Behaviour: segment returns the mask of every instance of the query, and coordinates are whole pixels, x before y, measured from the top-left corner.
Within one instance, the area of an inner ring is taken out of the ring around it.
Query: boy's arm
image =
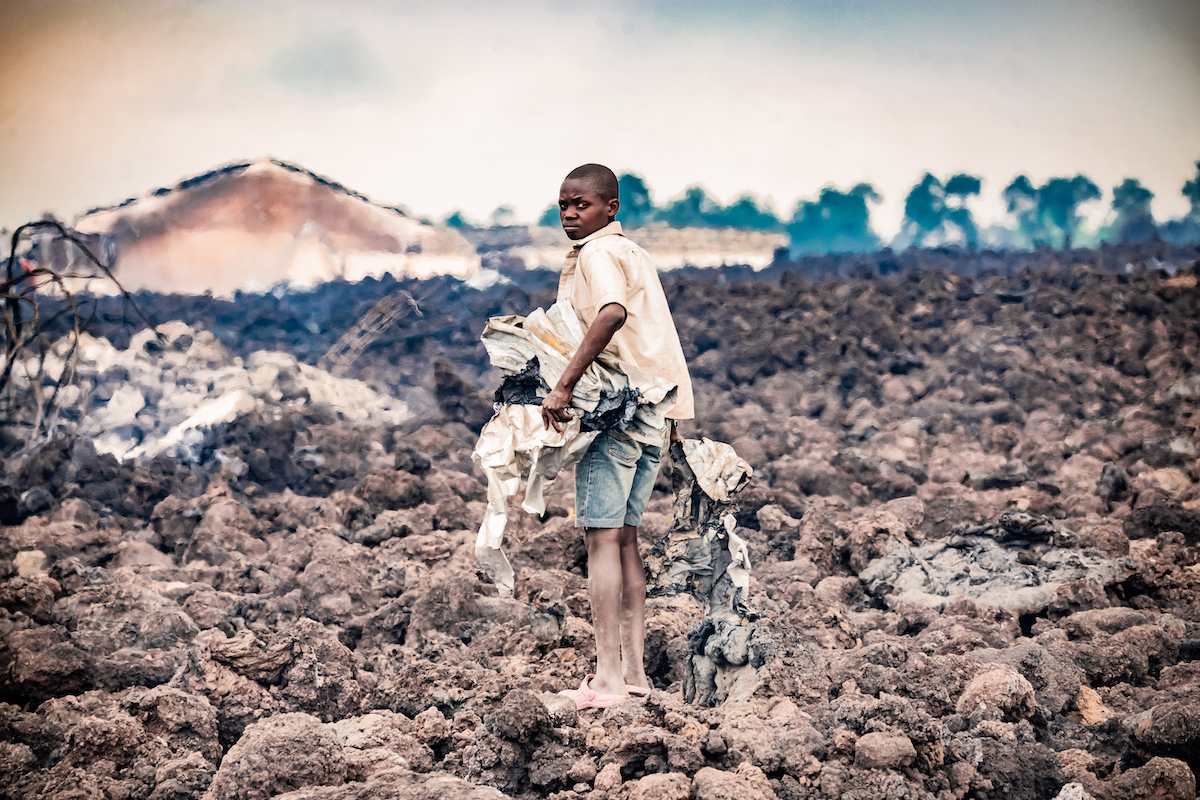
[[[568,419],[566,408],[570,401],[574,387],[581,376],[609,343],[616,332],[623,326],[626,319],[626,309],[618,303],[608,303],[598,313],[554,389],[542,400],[541,415],[546,429],[551,427],[562,433],[562,423]]]

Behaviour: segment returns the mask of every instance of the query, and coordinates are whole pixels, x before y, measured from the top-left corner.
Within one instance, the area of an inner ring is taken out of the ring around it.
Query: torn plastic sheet
[[[472,457],[487,479],[487,505],[476,543],[476,557],[492,582],[498,587],[501,596],[511,595],[514,582],[514,572],[501,547],[507,520],[507,500],[524,489],[526,495],[521,508],[539,516],[545,512],[543,489],[563,468],[576,462],[599,433],[581,430],[579,418],[572,418],[565,423],[562,432],[545,428],[538,405],[509,405],[501,407],[484,427]]]
[[[476,557],[503,597],[512,593],[515,574],[501,547],[507,520],[507,500],[524,489],[523,510],[540,516],[544,511],[544,489],[562,470],[576,463],[599,433],[583,424],[612,426],[614,419],[624,421],[626,433],[647,438],[661,437],[666,427],[665,415],[674,405],[677,387],[662,378],[652,377],[632,366],[601,355],[577,382],[569,408],[574,412],[561,433],[543,426],[539,402],[559,380],[584,334],[573,309],[556,303],[548,311],[536,310],[526,318],[511,316],[490,318],[481,337],[493,364],[512,376],[520,376],[512,394],[521,398],[521,403],[499,404],[493,418],[484,426],[472,457],[488,481],[488,503],[476,540]]]
[[[700,440],[684,440],[683,448],[687,464],[694,472],[696,482],[708,497],[717,502],[722,503],[732,502],[732,497],[746,485],[753,475],[753,471],[749,464],[740,458],[732,446],[705,438]]]
[[[730,445],[706,439],[688,440],[671,444],[671,478],[674,495],[674,520],[667,533],[653,548],[647,560],[648,584],[651,596],[682,593],[691,593],[705,610],[706,617],[743,624],[750,615],[746,604],[750,566],[747,543],[735,533],[736,526],[734,496],[752,478],[753,470]]]
[[[750,656],[756,616],[747,606],[750,566],[747,542],[736,534],[735,495],[745,486],[754,472],[730,445],[708,440],[688,440],[671,444],[671,478],[674,495],[674,520],[668,532],[652,549],[646,561],[649,595],[692,593],[706,614],[701,624],[689,630],[689,656],[684,683],[684,700],[706,706],[749,697],[758,685],[757,669]]]

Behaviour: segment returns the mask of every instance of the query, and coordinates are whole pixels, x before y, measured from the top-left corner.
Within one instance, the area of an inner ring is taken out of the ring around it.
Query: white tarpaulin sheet
[[[566,423],[562,433],[544,427],[538,405],[501,405],[483,429],[472,458],[488,480],[488,503],[476,542],[476,557],[503,597],[512,593],[514,577],[512,567],[501,548],[507,524],[507,499],[524,490],[523,510],[539,515],[544,513],[543,489],[562,469],[575,465],[599,432],[582,430],[578,414]],[[481,337],[493,364],[511,375],[523,371],[536,356],[542,377],[549,386],[555,386],[582,340],[583,331],[571,306],[557,303],[545,311],[537,309],[527,317],[509,316],[490,318]],[[625,432],[643,440],[661,439],[666,427],[665,415],[674,404],[675,384],[646,374],[634,366],[602,356],[592,363],[576,385],[569,408],[579,412],[595,411],[603,393],[632,388],[638,395],[637,411]]]

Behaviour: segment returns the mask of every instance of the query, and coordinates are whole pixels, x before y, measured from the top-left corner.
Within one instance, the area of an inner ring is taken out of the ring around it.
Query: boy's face
[[[606,201],[588,182],[575,179],[569,179],[563,183],[560,189],[559,202],[560,221],[569,239],[574,240],[582,239],[606,226],[614,219],[619,208],[619,201],[614,198]]]

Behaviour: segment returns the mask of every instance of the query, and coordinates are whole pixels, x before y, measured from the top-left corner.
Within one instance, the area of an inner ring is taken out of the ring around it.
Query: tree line
[[[788,233],[793,255],[877,250],[885,244],[871,226],[871,207],[883,198],[873,185],[863,182],[846,189],[826,185],[815,198],[798,200],[789,217],[778,214],[769,202],[747,191],[724,206],[699,184],[687,187],[681,195],[659,205],[643,176],[627,172],[619,175],[621,202],[620,220],[627,228],[656,223],[677,227],[735,228]],[[1084,175],[1053,177],[1037,186],[1025,175],[1018,175],[1001,191],[1010,223],[988,232],[992,244],[1026,249],[1044,246],[1069,248],[1077,244],[1082,231],[1081,205],[1102,199],[1102,189]],[[901,231],[889,244],[894,247],[958,246],[975,250],[982,236],[969,202],[981,193],[983,182],[979,176],[959,172],[943,179],[927,172],[906,195]],[[1156,222],[1149,207],[1154,194],[1133,177],[1112,188],[1110,221],[1093,234],[1097,241],[1139,242],[1156,238],[1180,244],[1200,241],[1200,161],[1196,162],[1196,175],[1184,183],[1181,190],[1190,203],[1190,211],[1179,219]],[[501,205],[490,215],[490,226],[516,225],[514,209]],[[558,207],[552,204],[539,216],[538,225],[558,226]],[[476,227],[458,210],[444,220],[451,227]]]

